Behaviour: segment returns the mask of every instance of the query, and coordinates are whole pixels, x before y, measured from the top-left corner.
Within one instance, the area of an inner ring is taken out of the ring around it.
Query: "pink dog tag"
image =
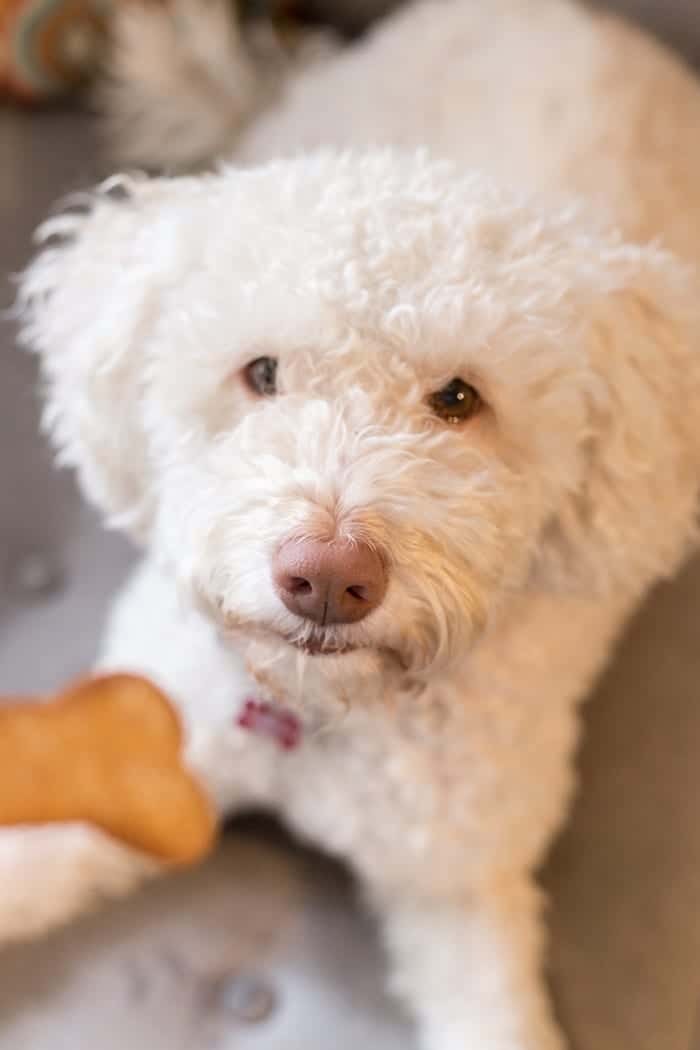
[[[295,749],[301,742],[301,724],[297,716],[288,710],[273,704],[252,699],[246,699],[242,711],[237,719],[237,725],[243,728],[259,734],[274,739],[283,750],[287,751]]]

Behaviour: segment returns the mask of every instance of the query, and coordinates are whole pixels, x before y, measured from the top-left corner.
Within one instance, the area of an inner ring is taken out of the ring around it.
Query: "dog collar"
[[[302,728],[300,720],[294,713],[280,705],[249,698],[244,700],[242,709],[235,722],[239,727],[269,738],[273,739],[283,751],[290,751],[296,749],[301,742]]]

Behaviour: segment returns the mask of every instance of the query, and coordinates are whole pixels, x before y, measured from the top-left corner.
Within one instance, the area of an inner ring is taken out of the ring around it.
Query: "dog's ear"
[[[698,491],[700,487],[700,291],[696,275],[657,247],[608,246],[587,269],[596,275],[584,294],[581,309],[591,380],[586,433],[582,435],[583,483],[574,487],[552,527],[552,550],[564,551],[567,577],[578,566],[599,589],[643,589],[651,581],[674,571],[695,536]]]
[[[160,197],[168,191],[168,181],[119,176],[92,193],[72,200],[68,211],[45,222],[36,236],[43,250],[22,276],[18,300],[21,341],[39,355],[46,396],[44,422],[58,449],[60,462],[75,468],[87,496],[107,514],[111,521],[142,537],[147,531],[152,511],[153,479],[142,409],[148,369],[148,335],[157,313],[157,291],[167,277],[167,266],[156,265],[154,242],[163,232],[153,228],[152,218]]]

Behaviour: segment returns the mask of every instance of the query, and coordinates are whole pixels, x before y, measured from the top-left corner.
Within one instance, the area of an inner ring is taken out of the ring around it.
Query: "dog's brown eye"
[[[263,356],[255,359],[246,366],[244,372],[245,380],[253,392],[266,397],[273,396],[277,391],[277,371],[278,363],[275,358]]]
[[[451,424],[456,424],[466,421],[476,414],[482,404],[480,396],[474,387],[457,377],[451,380],[445,387],[429,396],[428,403],[435,414],[444,421]]]

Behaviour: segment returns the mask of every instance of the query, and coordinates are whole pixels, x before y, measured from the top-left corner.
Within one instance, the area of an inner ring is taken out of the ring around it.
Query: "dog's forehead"
[[[537,313],[559,308],[572,278],[569,248],[572,232],[571,215],[542,215],[526,200],[497,191],[483,176],[456,174],[448,165],[430,164],[422,157],[401,158],[389,153],[378,157],[324,156],[282,162],[252,171],[223,171],[211,181],[185,189],[182,209],[176,204],[171,215],[192,258],[188,274],[209,277],[209,297],[263,298],[276,303],[284,296],[294,297],[303,312],[305,300],[313,299],[357,319],[368,309],[397,321],[400,312],[412,311],[432,320],[457,309],[457,303],[486,306],[492,319],[501,310]],[[206,284],[197,282],[202,295],[207,296]]]
[[[469,276],[475,264],[489,260],[492,264],[510,250],[506,244],[514,225],[509,215],[498,209],[480,178],[445,183],[440,193],[436,187],[427,188],[395,173],[394,180],[371,179],[363,170],[332,179],[333,172],[324,172],[324,178],[302,176],[298,169],[279,171],[280,182],[266,169],[239,182],[235,178],[221,182],[222,205],[214,220],[206,223],[209,250],[227,242],[243,257],[251,273],[279,275],[284,265],[300,286],[314,280],[323,285],[331,278],[337,283],[355,285],[359,277],[373,281],[375,289],[383,281],[392,281],[405,288],[437,280],[459,280]]]
[[[420,157],[399,158],[389,154],[369,157],[337,156],[306,157],[247,171],[230,170],[205,178],[189,179],[165,190],[166,200],[158,218],[163,237],[149,237],[149,243],[163,244],[166,319],[159,323],[179,331],[164,333],[182,340],[181,317],[185,312],[195,345],[217,346],[223,361],[269,354],[282,357],[291,348],[340,354],[351,345],[355,361],[358,347],[382,348],[425,362],[428,355],[435,361],[435,375],[477,348],[500,349],[506,354],[526,346],[531,374],[539,372],[529,347],[547,344],[571,329],[576,307],[571,291],[583,272],[573,243],[580,226],[571,210],[540,212],[529,201],[495,188],[482,176],[457,174],[448,165],[430,164]]]

